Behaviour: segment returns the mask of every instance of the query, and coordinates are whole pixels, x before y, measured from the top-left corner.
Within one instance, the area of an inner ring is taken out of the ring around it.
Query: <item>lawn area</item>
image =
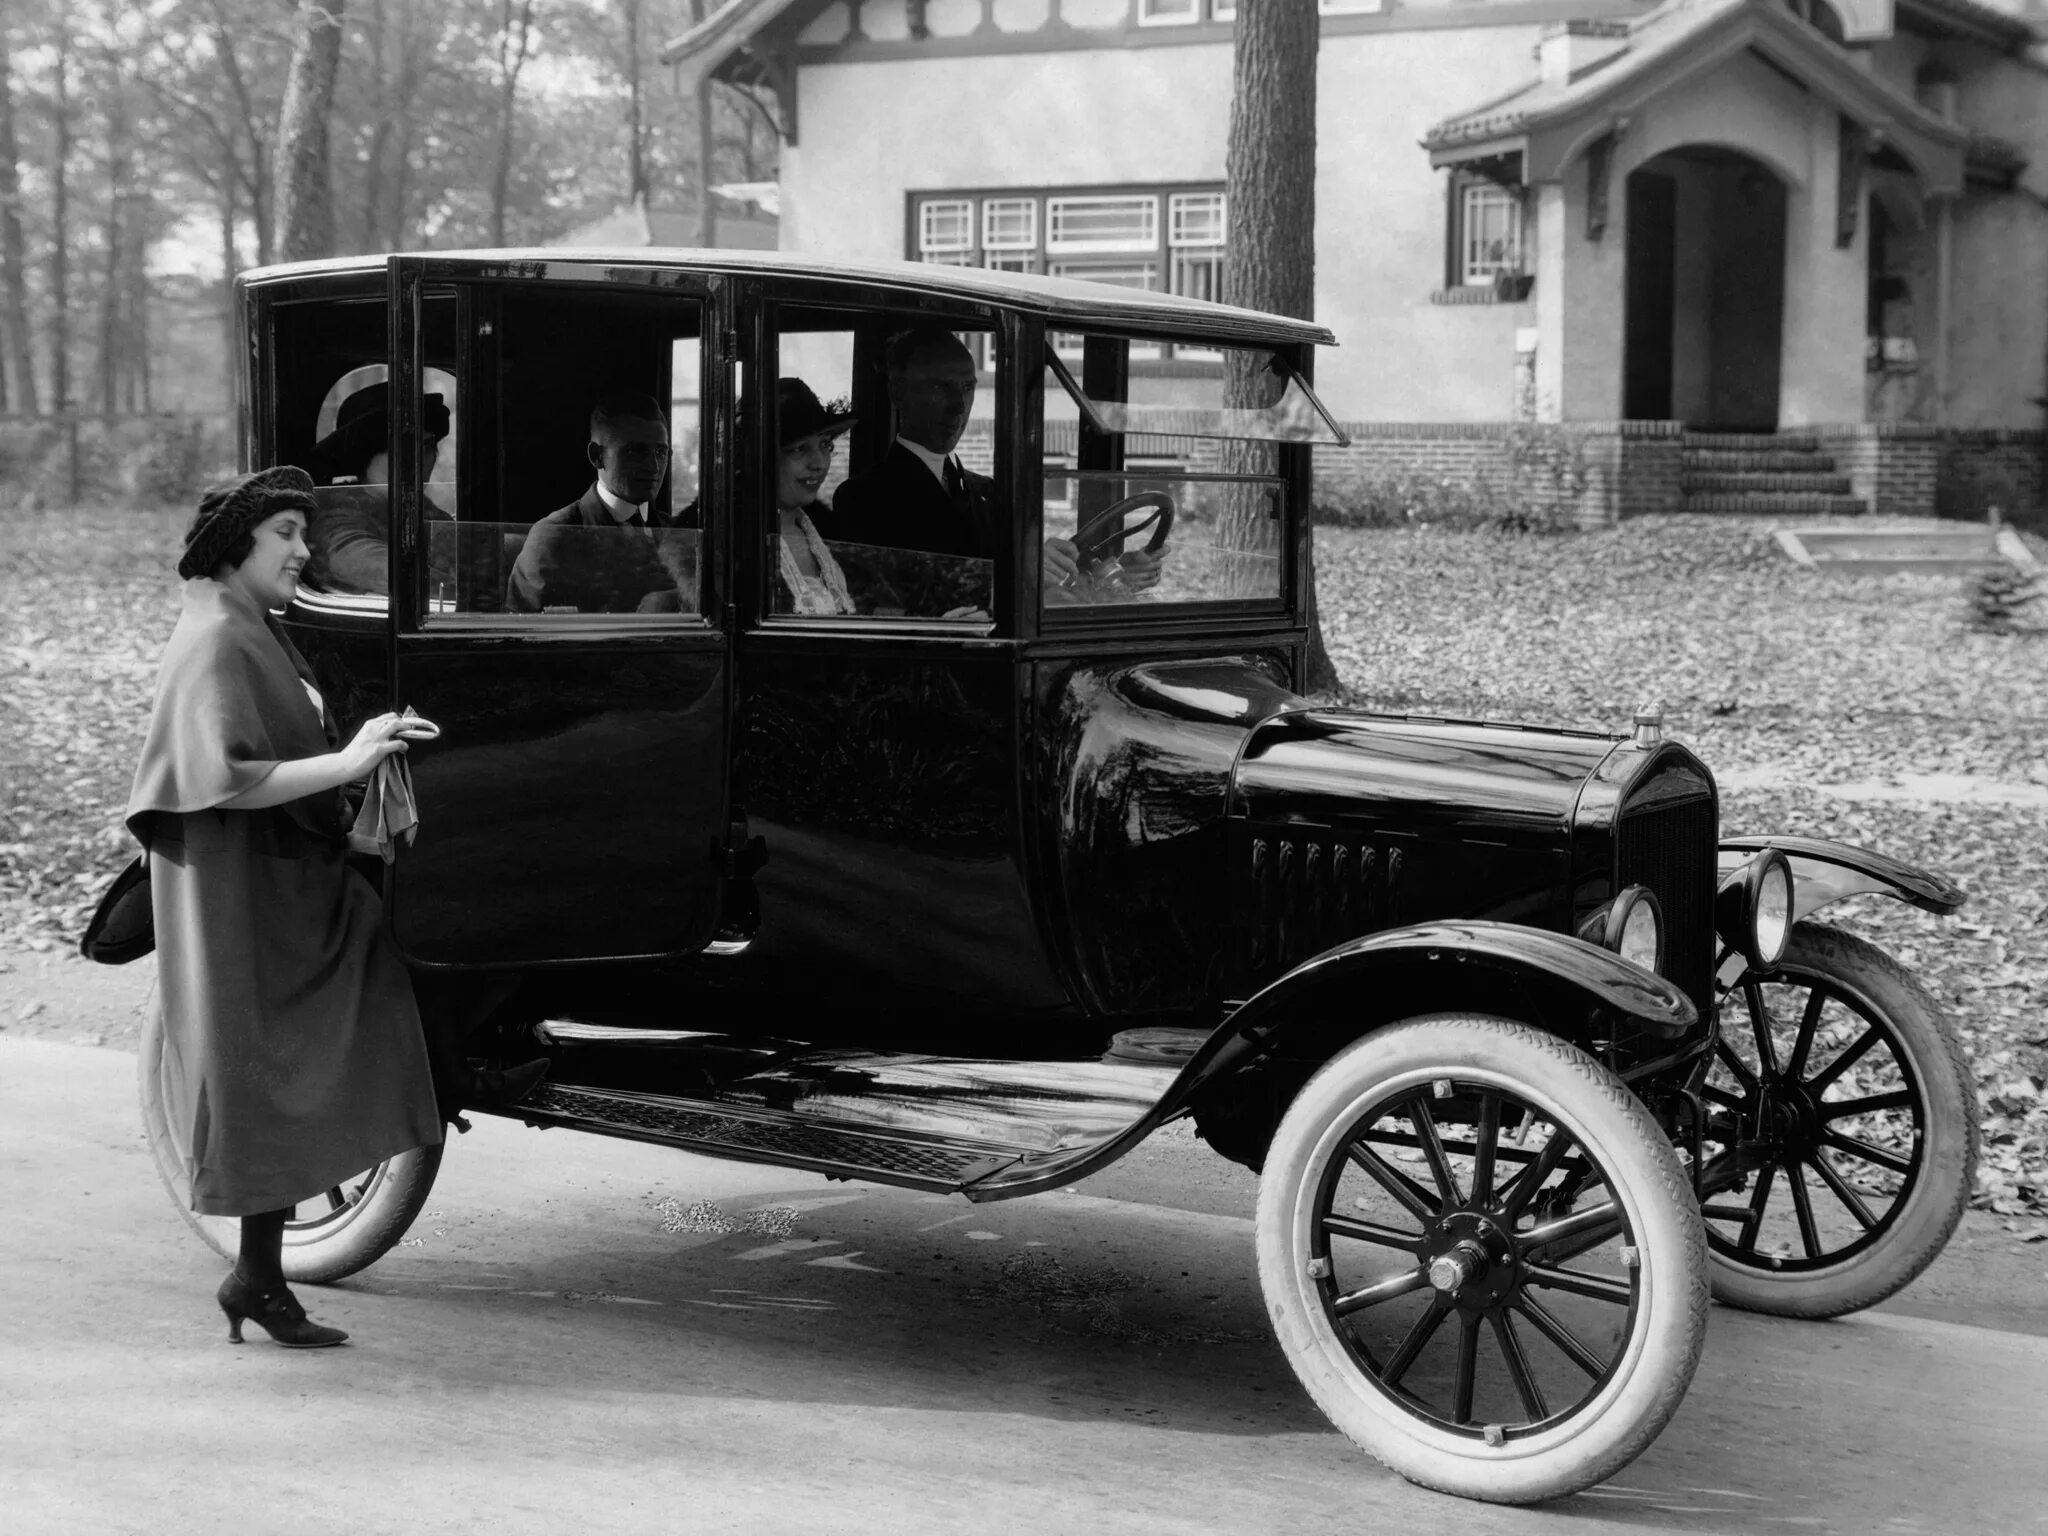
[[[1928,577],[1840,580],[1793,567],[1759,521],[1674,516],[1588,533],[1524,536],[1429,529],[1324,530],[1317,545],[1325,633],[1352,705],[1623,729],[1639,700],[1662,701],[1669,731],[1699,751],[1723,781],[1725,830],[1834,836],[1932,867],[1963,883],[1972,901],[1956,919],[1936,920],[1895,903],[1864,898],[1827,914],[1906,959],[1957,1018],[1976,1063],[1990,1138],[1980,1204],[2048,1211],[2048,795],[2048,613],[2024,633],[1996,637],[1965,628],[1958,581]],[[0,946],[70,943],[99,890],[132,850],[119,818],[147,714],[155,657],[178,611],[173,552],[185,513],[12,512],[0,564],[0,665]]]

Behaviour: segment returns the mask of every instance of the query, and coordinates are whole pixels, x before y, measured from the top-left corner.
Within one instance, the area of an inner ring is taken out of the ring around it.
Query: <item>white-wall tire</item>
[[[438,1144],[411,1150],[366,1169],[298,1207],[285,1229],[282,1256],[285,1279],[297,1283],[326,1284],[363,1270],[398,1243],[427,1202],[440,1164],[442,1147]],[[185,1154],[165,1120],[160,1102],[149,1086],[159,1068],[161,1040],[153,1021],[145,1024],[140,1041],[138,1077],[144,1133],[158,1173],[182,1218],[219,1255],[233,1261],[239,1250],[240,1218],[198,1214],[190,1209],[185,1192]]]
[[[1622,1081],[1582,1051],[1528,1026],[1480,1014],[1421,1016],[1365,1037],[1331,1059],[1294,1099],[1275,1136],[1262,1176],[1256,1227],[1260,1280],[1279,1341],[1299,1379],[1332,1422],[1361,1447],[1412,1482],[1473,1499],[1524,1504],[1576,1492],[1615,1474],[1654,1440],[1684,1397],[1704,1341],[1708,1300],[1706,1251],[1697,1202],[1670,1141]],[[1403,1199],[1360,1155],[1404,1178],[1394,1161],[1412,1144],[1424,1165]],[[1437,1331],[1405,1367],[1401,1351],[1437,1312]],[[1565,1328],[1583,1362],[1536,1325],[1536,1311]],[[1561,1301],[1585,1311],[1604,1346],[1581,1337]],[[1491,1171],[1480,1177],[1488,1101],[1493,1103]],[[1501,1131],[1519,1112],[1527,1129],[1518,1147]],[[1419,1235],[1412,1250],[1395,1243],[1407,1221]],[[1373,1343],[1376,1328],[1402,1344]],[[1457,1278],[1450,1290],[1426,1276]]]

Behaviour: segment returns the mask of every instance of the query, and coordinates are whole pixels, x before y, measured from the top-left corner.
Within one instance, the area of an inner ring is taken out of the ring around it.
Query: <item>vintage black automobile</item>
[[[1278,1339],[1310,1394],[1343,1432],[1408,1479],[1477,1499],[1532,1502],[1597,1483],[1649,1445],[1682,1399],[1702,1345],[1708,1301],[1817,1318],[1871,1305],[1920,1273],[1957,1222],[1977,1153],[1970,1077],[1944,1012],[1895,960],[1812,916],[1839,897],[1875,892],[1946,914],[1961,892],[1872,851],[1793,837],[1724,837],[1713,775],[1646,712],[1623,734],[1325,709],[1301,696],[1311,452],[1344,439],[1310,389],[1317,325],[1093,283],[934,266],[867,265],[726,252],[408,255],[266,269],[243,276],[246,465],[319,464],[318,560],[285,620],[345,720],[410,705],[444,730],[410,755],[421,831],[383,876],[389,922],[431,1008],[481,1019],[477,1056],[553,1062],[523,1120],[988,1201],[1053,1189],[1102,1168],[1175,1117],[1261,1176],[1257,1265]],[[975,535],[942,552],[842,529],[807,546],[843,580],[792,582],[778,415],[792,377],[853,426],[829,480],[880,485],[917,376],[892,345],[935,325],[972,361],[951,386]],[[549,556],[560,567],[654,559],[650,583],[521,588],[537,519],[589,493],[592,404],[624,390],[660,401],[674,454],[648,529],[590,526]],[[373,1262],[423,1207],[439,1149],[369,1169],[289,1229],[290,1278],[332,1280]],[[344,463],[334,438],[373,406],[380,460]],[[231,1253],[227,1222],[194,1223]]]

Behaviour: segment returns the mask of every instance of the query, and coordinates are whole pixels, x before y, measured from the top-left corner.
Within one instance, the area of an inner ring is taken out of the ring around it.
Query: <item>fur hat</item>
[[[260,470],[214,486],[205,491],[186,535],[176,573],[185,580],[208,575],[225,559],[231,546],[273,514],[296,509],[310,516],[315,508],[312,479],[303,469],[287,465]]]

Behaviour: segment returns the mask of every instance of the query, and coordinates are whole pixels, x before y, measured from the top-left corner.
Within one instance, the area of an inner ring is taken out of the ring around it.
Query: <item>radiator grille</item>
[[[1717,819],[1713,800],[1702,798],[1623,810],[1619,819],[1616,856],[1617,890],[1635,883],[1651,889],[1661,905],[1666,929],[1665,973],[1706,1015],[1712,1010],[1712,974],[1715,951],[1713,904],[1715,894]]]

